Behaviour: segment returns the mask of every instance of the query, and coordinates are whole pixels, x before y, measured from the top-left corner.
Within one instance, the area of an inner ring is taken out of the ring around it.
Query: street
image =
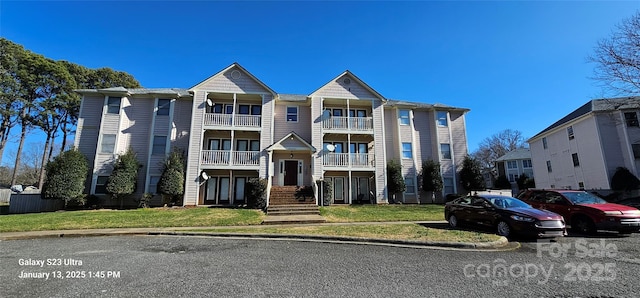
[[[0,241],[0,258],[2,286],[2,297],[131,297],[135,296],[158,297],[180,296],[191,297],[402,297],[639,297],[638,274],[640,270],[640,234],[624,237],[601,234],[597,237],[566,237],[556,242],[524,242],[519,250],[498,252],[403,248],[388,246],[245,239],[224,239],[203,237],[143,236],[69,238],[48,238],[28,240]]]

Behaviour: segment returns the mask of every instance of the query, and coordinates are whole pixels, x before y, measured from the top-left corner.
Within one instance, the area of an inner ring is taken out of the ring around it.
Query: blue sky
[[[190,87],[234,62],[239,63],[278,93],[308,94],[348,68],[386,98],[431,103],[439,103],[471,109],[466,118],[469,149],[473,152],[483,139],[508,128],[522,131],[525,137],[531,137],[589,100],[607,95],[589,78],[594,65],[585,62],[597,41],[609,35],[614,26],[640,9],[640,1],[610,2],[581,1],[551,2],[500,1],[496,2],[429,1],[417,2],[309,2],[230,2],[208,1],[182,2],[160,1],[73,1],[17,2],[2,0],[0,4],[0,35],[32,51],[57,60],[68,60],[91,68],[108,67],[130,73],[145,87]],[[15,152],[16,137],[4,157],[5,163],[13,159],[9,152]]]

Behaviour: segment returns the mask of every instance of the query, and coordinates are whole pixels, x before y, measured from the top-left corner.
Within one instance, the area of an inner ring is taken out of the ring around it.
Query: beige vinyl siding
[[[102,95],[94,95],[90,96],[83,96],[82,109],[80,112],[76,131],[75,142],[75,147],[88,159],[89,171],[90,173],[94,171],[94,166],[96,155],[98,148],[98,140],[105,97]],[[85,192],[89,193],[91,185],[91,179],[87,179],[85,183]]]
[[[382,127],[385,133],[385,143],[387,159],[400,159],[400,153],[397,148],[401,145],[397,144],[398,136],[398,122],[396,109],[385,109],[384,120],[384,124]]]
[[[432,138],[435,120],[433,118],[433,114],[427,111],[419,110],[414,110],[414,125],[416,145],[416,150],[417,154],[416,159],[417,166],[420,167],[423,161],[431,159],[435,161],[438,161],[438,156],[433,154],[433,143]]]
[[[189,133],[191,122],[192,109],[193,101],[189,99],[179,99],[174,102],[173,124],[173,128],[171,137],[172,147],[180,148],[186,151],[188,147],[189,141]]]
[[[466,127],[464,114],[459,112],[450,112],[451,125],[451,137],[452,141],[451,150],[457,165],[461,166],[463,159],[468,153],[466,132],[465,125]]]
[[[261,125],[260,144],[261,156],[260,154],[259,177],[267,180],[270,165],[269,164],[268,155],[265,149],[273,143],[274,139],[272,133],[272,124],[273,116],[274,112],[272,107],[274,102],[274,97],[270,94],[263,95]]]
[[[203,122],[205,102],[205,92],[201,91],[196,91],[194,95],[192,111],[189,147],[187,161],[186,182],[185,186],[184,205],[196,205],[198,201],[199,175],[200,157],[201,147],[203,142],[202,138]]]
[[[198,86],[198,90],[205,90],[220,91],[230,93],[271,93],[260,84],[254,80],[246,73],[237,67],[234,67],[219,75],[209,79]],[[235,80],[232,76],[233,71],[237,71],[241,73],[240,77]]]
[[[279,140],[284,137],[292,131],[296,132],[303,139],[308,142],[311,142],[311,107],[304,105],[300,105],[296,103],[286,102],[276,102],[274,118],[274,140]],[[298,122],[290,122],[286,121],[287,106],[298,106]]]
[[[311,144],[317,151],[313,156],[313,167],[314,171],[313,174],[318,179],[323,176],[323,172],[322,157],[326,152],[324,152],[322,132],[322,123],[321,119],[322,115],[322,97],[313,97],[311,100],[311,132],[314,137],[311,140]]]
[[[377,98],[377,96],[368,91],[365,87],[357,83],[355,79],[347,75],[345,75],[327,84],[313,94],[317,96],[328,98],[329,96],[330,98],[369,99]],[[345,78],[349,78],[351,82],[349,85],[345,84],[344,81]]]
[[[382,100],[374,100],[373,105],[373,110],[372,114],[373,120],[373,125],[375,140],[374,138],[375,147],[374,145],[375,157],[375,179],[376,199],[377,203],[382,203],[386,202],[387,193],[386,184],[386,162],[387,158],[385,150],[385,145],[384,118],[384,108]]]

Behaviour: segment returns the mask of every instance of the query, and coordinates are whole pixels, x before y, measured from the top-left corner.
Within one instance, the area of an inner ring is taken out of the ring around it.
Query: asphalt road
[[[523,247],[515,251],[497,252],[422,249],[369,245],[241,239],[224,239],[200,237],[142,236],[36,239],[30,240],[0,241],[0,297],[246,297],[640,297],[640,234],[624,238],[602,235],[594,238],[568,237],[552,243],[523,243]],[[28,273],[36,276],[24,278]]]

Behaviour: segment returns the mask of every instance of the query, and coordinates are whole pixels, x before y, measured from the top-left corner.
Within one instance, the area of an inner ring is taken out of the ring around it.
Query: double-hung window
[[[287,106],[287,114],[286,116],[287,122],[298,122],[298,107],[296,106]]]
[[[113,97],[109,96],[107,100],[107,113],[110,114],[119,114],[121,103],[121,97]]]
[[[116,136],[115,134],[104,134],[102,137],[100,149],[100,153],[111,153],[111,154],[115,152]]]
[[[413,157],[412,154],[412,144],[407,142],[403,142],[402,145],[402,158],[409,159]]]
[[[442,143],[444,144],[440,144],[441,154],[442,159],[451,159],[451,153],[450,144],[446,143]]]
[[[399,117],[400,125],[409,125],[410,123],[410,116],[409,110],[406,110],[402,109],[404,110],[399,110]]]
[[[157,110],[156,115],[169,115],[170,110],[170,106],[171,100],[169,99],[158,99]]]

